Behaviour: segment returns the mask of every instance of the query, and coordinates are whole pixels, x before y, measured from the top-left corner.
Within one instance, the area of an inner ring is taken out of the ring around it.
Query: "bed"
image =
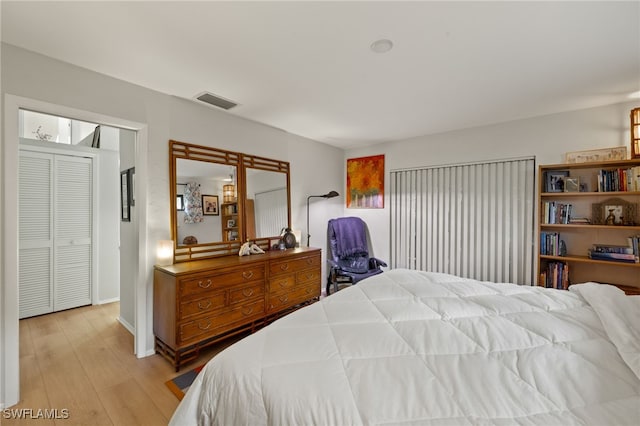
[[[476,281],[445,274],[395,269],[365,280],[287,316],[227,348],[209,362],[195,380],[171,419],[171,425],[344,425],[377,424],[426,425],[518,424],[605,425],[640,424],[640,296],[628,296],[613,286],[588,283],[570,286],[570,291]]]

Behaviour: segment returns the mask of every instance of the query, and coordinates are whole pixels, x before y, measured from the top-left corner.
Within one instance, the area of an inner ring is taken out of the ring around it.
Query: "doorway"
[[[120,247],[130,253],[130,245],[137,250],[137,241],[126,240],[123,248],[117,230],[121,225],[118,206],[122,190],[129,197],[133,188],[119,187],[122,165],[135,165],[135,131],[83,121],[67,117],[20,109],[19,114],[20,165],[19,176],[19,235],[20,241],[19,284],[20,318],[91,304],[102,304],[123,300],[126,310],[117,317],[130,332],[134,333],[134,283],[130,269],[126,267],[125,282],[120,285],[121,261],[130,262],[130,256],[121,256]],[[131,225],[133,215],[128,213],[122,224]],[[135,213],[134,207],[129,207],[127,198],[128,212]]]
[[[0,365],[2,380],[0,391],[1,403],[5,406],[11,406],[19,401],[20,392],[18,302],[18,268],[19,262],[17,250],[18,242],[18,161],[19,157],[18,114],[20,109],[26,109],[64,117],[73,117],[80,120],[117,127],[137,132],[136,145],[133,149],[136,154],[135,165],[137,171],[136,186],[136,199],[139,217],[144,218],[146,214],[146,188],[147,128],[145,124],[40,101],[6,94],[4,101],[4,147],[2,168],[4,202],[3,221],[2,232],[3,248],[2,252],[4,261],[2,275],[4,285],[1,290],[0,337],[4,351],[0,351]],[[147,226],[136,227],[138,250],[135,257],[136,265],[131,272],[134,313],[133,317],[134,345],[133,351],[138,357],[149,356],[147,340],[148,331],[147,306],[147,289],[145,283],[147,279]]]

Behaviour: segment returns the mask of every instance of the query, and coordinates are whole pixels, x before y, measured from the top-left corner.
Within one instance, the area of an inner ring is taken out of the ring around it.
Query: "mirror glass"
[[[236,183],[237,168],[234,166],[181,158],[176,158],[175,169],[176,176],[175,201],[176,246],[196,244],[203,244],[239,240]],[[227,184],[226,189],[232,189],[233,201],[225,204],[224,190]]]
[[[289,191],[287,187],[287,174],[282,172],[261,170],[247,167],[245,171],[246,179],[246,187],[245,210],[247,239],[266,238],[280,235],[283,228],[290,227],[289,208]]]

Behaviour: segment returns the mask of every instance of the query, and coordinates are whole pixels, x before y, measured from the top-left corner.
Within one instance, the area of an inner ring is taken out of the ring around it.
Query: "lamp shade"
[[[156,264],[161,266],[165,266],[173,264],[174,244],[172,240],[160,240],[157,242],[156,255]]]
[[[339,196],[338,192],[334,190],[322,195],[311,195],[307,197],[307,246],[309,246],[310,240],[309,219],[309,202],[311,198],[326,198],[324,199],[333,198]]]
[[[223,186],[223,202],[227,203],[234,202],[236,201],[235,192],[235,186],[232,184],[228,184]]]

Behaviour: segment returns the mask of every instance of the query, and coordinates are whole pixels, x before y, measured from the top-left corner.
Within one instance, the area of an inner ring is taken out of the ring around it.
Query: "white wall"
[[[95,149],[98,155],[98,221],[99,225],[98,234],[98,257],[97,261],[98,273],[98,303],[107,303],[119,300],[120,296],[120,282],[119,241],[118,234],[113,230],[118,228],[119,216],[118,200],[120,195],[119,186],[119,155],[118,151],[119,143],[119,129],[103,126],[101,134],[101,149]]]
[[[640,105],[640,100],[583,110],[557,114],[482,127],[419,137],[398,142],[385,143],[367,148],[348,150],[344,159],[385,153],[385,209],[345,209],[343,214],[357,216],[365,220],[370,230],[374,254],[384,260],[389,259],[390,215],[388,192],[390,185],[389,176],[391,170],[436,165],[442,165],[531,156],[535,156],[537,165],[563,163],[565,152],[620,146],[626,146],[630,152],[629,113],[631,109]],[[346,173],[342,185],[346,188]]]
[[[145,348],[144,353],[153,353],[152,315],[152,276],[156,241],[170,238],[169,215],[175,200],[169,200],[168,140],[172,139],[278,159],[291,162],[292,204],[293,225],[297,230],[304,227],[304,200],[308,194],[323,193],[330,189],[339,188],[342,184],[343,151],[332,147],[234,116],[228,113],[131,84],[2,43],[1,60],[2,93],[41,101],[138,123],[146,123],[148,148],[145,153],[147,160],[142,168],[136,163],[136,172],[139,177],[142,170],[148,170],[145,197],[148,201],[144,217],[140,217],[140,227],[147,227],[139,232],[147,236],[145,246],[138,249],[149,254],[142,262],[146,274],[138,285],[138,303],[146,304],[146,310],[136,316],[144,326],[146,334],[139,345]],[[313,232],[326,233],[326,218],[342,213],[341,197],[315,207]],[[15,283],[2,279],[3,294],[10,293]],[[3,267],[14,268],[13,261],[5,264],[6,253],[1,252]],[[314,245],[324,248],[324,239],[317,238]],[[136,271],[122,270],[123,274],[129,273],[136,277]],[[6,327],[14,327],[10,318]],[[6,187],[2,187],[4,200]],[[6,270],[2,277],[10,275]],[[15,346],[16,342],[7,342]]]
[[[138,248],[138,234],[139,218],[137,206],[131,206],[131,222],[121,222],[120,188],[118,186],[118,200],[113,207],[117,209],[117,213],[119,233],[119,277],[120,311],[119,321],[130,331],[134,334],[135,326],[135,293],[136,273],[139,263],[137,258]],[[119,165],[117,170],[123,171],[135,166],[136,138],[135,131],[119,129]],[[114,178],[120,184],[120,175]]]

